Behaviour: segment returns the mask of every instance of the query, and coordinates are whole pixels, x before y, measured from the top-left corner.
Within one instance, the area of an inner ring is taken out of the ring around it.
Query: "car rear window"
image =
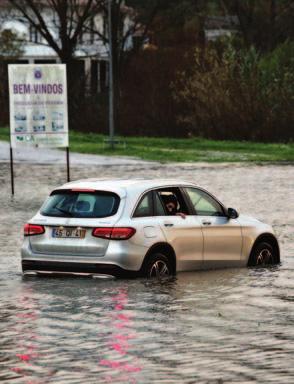
[[[53,191],[41,208],[41,214],[45,216],[62,217],[96,218],[100,218],[112,216],[117,212],[119,206],[120,200],[119,196],[114,193],[101,191],[89,192],[84,192],[68,190],[56,190],[58,191]]]

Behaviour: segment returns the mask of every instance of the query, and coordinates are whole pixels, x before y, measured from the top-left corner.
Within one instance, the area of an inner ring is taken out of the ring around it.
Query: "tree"
[[[294,14],[294,5],[292,0],[220,0],[226,13],[236,15],[239,22],[239,29],[246,46],[254,45],[256,47],[264,51],[273,49],[280,43],[282,43],[288,39],[294,37],[294,26],[293,22]]]
[[[19,11],[22,15],[41,35],[50,47],[54,50],[61,60],[61,62],[66,63],[68,68],[68,83],[72,84],[77,77],[73,68],[74,54],[81,35],[86,32],[92,33],[102,40],[107,48],[109,44],[108,33],[108,7],[109,1],[111,1],[112,35],[112,51],[114,75],[114,88],[116,104],[116,110],[118,110],[119,100],[119,83],[122,73],[122,69],[126,58],[130,53],[128,43],[133,34],[139,33],[139,43],[131,50],[132,54],[141,46],[147,35],[150,26],[161,5],[169,0],[150,0],[147,5],[142,4],[142,1],[136,0],[125,1],[124,0],[50,0],[45,1],[39,0],[9,0],[12,6]],[[55,27],[58,31],[58,40],[55,36],[46,19],[46,11],[56,15]],[[104,18],[106,29],[100,30],[95,24],[95,16],[100,13]],[[128,23],[125,22],[128,17]]]
[[[121,79],[124,72],[131,59],[142,47],[147,38],[153,22],[156,16],[169,2],[169,0],[149,0],[147,3],[140,0],[96,0],[97,7],[99,6],[104,18],[106,27],[105,30],[101,31],[95,27],[90,30],[86,25],[86,30],[97,35],[104,43],[109,50],[109,46],[111,46],[111,50],[113,66],[114,119],[114,124],[116,128],[119,123],[118,119],[121,95]],[[111,19],[111,44],[109,40],[109,19]],[[129,41],[136,35],[136,45]],[[111,13],[109,16],[109,9]]]
[[[19,38],[19,36],[12,31],[7,29],[5,29],[0,32],[0,60],[3,61],[16,60],[22,54],[23,50],[23,40]]]
[[[293,127],[294,115],[293,111],[294,83],[294,64],[293,60],[294,42],[285,42],[267,54],[262,54],[253,46],[248,49],[237,50],[230,43],[225,46],[222,54],[215,48],[211,46],[206,51],[204,67],[200,60],[200,54],[196,49],[194,63],[191,71],[179,73],[173,87],[174,96],[180,107],[179,122],[188,127],[193,135],[217,139],[232,139],[270,141],[285,141],[293,139]]]
[[[193,30],[197,29],[197,33],[190,34],[190,29],[185,35],[185,39],[190,35],[196,36],[189,40],[191,46],[199,42],[204,48],[205,42],[205,37],[204,28],[205,18],[212,1],[198,0],[185,0],[180,2],[177,0],[150,0],[146,1],[138,0],[96,0],[100,5],[104,15],[107,27],[103,34],[97,29],[93,30],[108,47],[109,44],[108,27],[109,13],[109,1],[111,1],[111,14],[112,26],[111,33],[112,39],[111,43],[112,49],[114,84],[115,114],[116,126],[118,121],[119,106],[122,92],[121,87],[122,76],[126,73],[127,68],[134,57],[141,49],[149,41],[152,34],[156,35],[155,39],[164,50],[169,44],[168,39],[164,38],[164,33],[172,35],[171,41],[178,41],[184,37],[182,32],[190,22],[190,26],[194,22]],[[176,48],[181,55],[186,44],[183,38]],[[129,38],[136,36],[136,45],[129,44]],[[128,17],[130,22],[125,22]],[[175,38],[178,33],[179,37]]]
[[[8,90],[8,73],[7,66],[9,62],[17,60],[22,54],[23,50],[23,41],[17,34],[12,31],[7,29],[3,29],[0,33],[0,81],[2,85],[0,89],[0,120],[1,124],[6,124],[8,119],[8,104],[7,100]]]
[[[74,58],[74,52],[79,38],[82,33],[85,26],[99,9],[99,4],[93,0],[49,0],[45,1],[39,0],[8,0],[22,15],[42,36],[59,57],[62,63],[70,63]],[[57,18],[54,24],[58,31],[58,40],[48,24],[46,17],[46,10],[55,14]]]
[[[81,36],[86,25],[91,22],[92,17],[99,12],[99,3],[93,0],[8,0],[13,7],[12,11],[17,10],[28,23],[43,37],[46,42],[56,53],[62,62],[67,65],[68,90],[69,98],[70,124],[77,128],[77,119],[80,114],[81,97],[84,93],[83,83],[84,79],[80,75],[79,67],[75,57],[75,52]]]

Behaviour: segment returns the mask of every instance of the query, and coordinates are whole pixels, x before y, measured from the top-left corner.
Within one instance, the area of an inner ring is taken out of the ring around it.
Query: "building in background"
[[[207,41],[215,41],[222,37],[231,37],[232,35],[237,33],[239,28],[239,24],[237,16],[231,15],[224,16],[220,16],[214,15],[216,16],[209,15],[205,21],[205,36]]]
[[[99,35],[107,36],[107,30],[106,16],[101,13],[96,13],[89,21],[81,33],[74,53],[75,63],[77,67],[77,73],[85,77],[85,86],[87,94],[94,94],[102,92],[108,85],[108,48]],[[60,63],[60,59],[55,51],[49,46],[47,42],[37,29],[14,7],[13,8],[8,0],[1,0],[0,5],[0,31],[10,30],[16,34],[22,42],[22,54],[12,63],[29,64],[49,64]],[[44,6],[42,10],[42,15],[50,32],[57,41],[59,38],[59,31],[58,18],[52,7],[46,6],[47,2],[44,2]],[[127,31],[132,23],[132,11],[129,7],[124,7],[124,27]],[[124,49],[130,49],[135,41],[136,37],[130,35]]]

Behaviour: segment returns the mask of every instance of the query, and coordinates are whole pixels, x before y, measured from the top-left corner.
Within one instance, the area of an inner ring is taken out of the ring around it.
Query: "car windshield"
[[[119,196],[114,193],[101,191],[89,192],[83,192],[67,190],[59,190],[53,192],[43,205],[40,212],[43,216],[66,217],[93,218],[100,218],[112,216],[117,212],[120,200]]]

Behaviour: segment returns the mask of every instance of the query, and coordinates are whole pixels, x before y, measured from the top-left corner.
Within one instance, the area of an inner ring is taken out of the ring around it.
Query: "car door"
[[[138,246],[143,246],[148,249],[155,243],[162,242],[165,240],[164,235],[154,217],[153,198],[153,192],[148,190],[141,198],[134,211],[132,218],[133,222],[138,234],[140,235],[138,239]]]
[[[241,228],[238,219],[229,219],[226,215],[224,207],[212,196],[205,191],[197,188],[187,187],[185,190],[195,211],[197,222],[200,221],[202,228],[204,239],[204,266],[208,267],[229,266],[237,265],[241,258],[242,242],[242,235]]]
[[[193,216],[186,203],[185,198],[179,188],[172,187],[160,189],[154,191],[154,208],[156,219],[160,226],[165,236],[167,242],[172,246],[175,251],[177,259],[177,270],[180,271],[197,269],[202,267],[203,263],[203,237],[201,223],[198,217]],[[178,211],[184,214],[186,218],[176,215],[168,215],[163,203],[163,196],[167,195],[172,194],[177,197],[178,203]]]

